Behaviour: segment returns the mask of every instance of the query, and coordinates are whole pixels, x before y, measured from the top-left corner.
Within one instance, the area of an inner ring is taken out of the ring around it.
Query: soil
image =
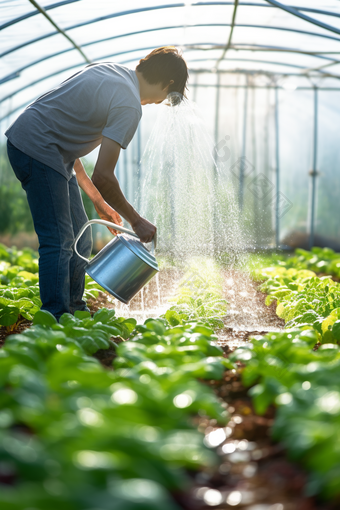
[[[275,312],[276,307],[274,302],[269,307],[264,304],[266,295],[259,291],[260,284],[252,280],[247,274],[234,271],[226,271],[224,275],[224,295],[228,302],[228,311],[224,321],[225,327],[218,332],[218,344],[222,346],[226,352],[230,352],[239,346],[247,342],[250,337],[255,336],[261,336],[269,332],[279,331],[283,329],[284,325],[284,321],[277,316]]]
[[[32,325],[32,322],[25,319],[23,319],[17,324],[16,324],[14,329],[10,330],[6,327],[0,327],[0,346],[1,348],[5,341],[8,335],[22,333],[23,331]]]

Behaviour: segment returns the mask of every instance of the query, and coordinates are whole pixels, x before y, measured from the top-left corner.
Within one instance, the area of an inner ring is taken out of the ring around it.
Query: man
[[[156,232],[156,227],[146,219],[141,217],[123,195],[114,172],[121,148],[126,149],[136,130],[142,114],[141,105],[163,102],[169,93],[175,91],[184,95],[188,76],[186,63],[175,47],[163,47],[155,50],[141,60],[134,71],[114,63],[91,64],[33,102],[18,118],[5,133],[8,139],[8,157],[15,173],[26,193],[39,241],[39,272],[42,309],[50,311],[58,320],[64,312],[73,313],[77,310],[87,310],[86,303],[82,298],[84,289],[85,262],[73,252],[74,238],[87,220],[82,201],[78,184],[91,199],[100,218],[122,225],[121,215],[131,226],[143,243],[151,241]],[[97,145],[101,145],[92,180],[88,177],[79,158],[90,153]],[[78,250],[84,257],[89,257],[92,249],[91,233],[89,228],[78,242]]]

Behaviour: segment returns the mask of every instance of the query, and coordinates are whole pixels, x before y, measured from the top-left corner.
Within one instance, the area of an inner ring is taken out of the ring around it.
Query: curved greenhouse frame
[[[340,212],[338,197],[340,189],[336,178],[340,155],[337,146],[338,101],[340,89],[340,12],[337,0],[331,0],[321,6],[316,0],[287,3],[272,0],[252,1],[149,2],[127,1],[122,8],[114,1],[66,0],[54,3],[31,0],[1,1],[0,6],[1,31],[0,116],[2,132],[29,103],[89,63],[110,60],[132,67],[154,47],[173,45],[180,47],[188,64],[190,75],[190,98],[197,102],[216,146],[227,135],[230,141],[230,167],[239,162],[239,204],[255,199],[249,193],[246,167],[251,168],[274,190],[269,201],[260,202],[257,213],[267,225],[267,233],[256,241],[262,246],[285,244],[335,244],[340,232],[337,218]],[[155,114],[151,107],[146,113],[134,141],[121,159],[118,170],[125,193],[133,201],[139,165]]]

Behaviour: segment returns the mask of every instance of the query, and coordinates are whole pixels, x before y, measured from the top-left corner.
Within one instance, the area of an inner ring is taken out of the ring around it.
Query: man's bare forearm
[[[74,168],[76,175],[77,181],[82,190],[84,191],[91,200],[95,206],[99,205],[103,202],[103,198],[100,193],[86,173],[84,168],[79,158],[75,161]]]
[[[92,178],[92,182],[110,208],[129,222],[132,228],[142,242],[150,242],[153,238],[157,230],[155,226],[146,219],[141,217],[124,196],[114,172],[121,148],[119,144],[113,140],[103,137],[98,157]]]
[[[137,212],[127,200],[124,195],[117,179],[113,172],[109,176],[107,173],[103,175],[95,170],[92,177],[92,181],[106,202],[113,208],[126,220],[133,226],[140,218],[140,216]]]

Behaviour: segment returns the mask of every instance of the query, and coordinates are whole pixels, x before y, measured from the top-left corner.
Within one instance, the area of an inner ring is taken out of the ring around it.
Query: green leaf
[[[4,297],[8,299],[14,300],[15,298],[13,292],[10,290],[5,290],[3,294],[3,298]]]
[[[98,339],[93,339],[92,337],[83,335],[85,336],[79,337],[77,339],[78,342],[87,354],[91,355],[95,353],[100,349],[108,349],[110,345],[110,344],[107,340],[96,338]]]
[[[340,320],[337,320],[333,325],[332,331],[333,337],[334,335],[335,340],[340,341]]]
[[[113,315],[109,313],[109,310],[105,308],[101,309],[99,309],[93,316],[94,321],[97,322],[101,322],[104,324],[108,323],[111,317],[114,317],[115,313],[114,309],[113,311]]]
[[[272,302],[276,300],[276,297],[271,295],[267,295],[265,300],[265,304],[266,306],[270,306]]]
[[[98,322],[94,324],[93,329],[94,331],[99,330],[105,332],[107,335],[116,337],[121,336],[122,332],[121,328],[119,323],[116,328],[114,325],[108,325],[100,323],[102,322]]]
[[[134,330],[137,324],[137,321],[133,318],[128,318],[123,321],[123,325],[131,332]],[[113,324],[114,326],[114,323]]]
[[[162,321],[161,320],[153,319],[147,319],[144,323],[148,329],[155,332],[156,334],[161,336],[162,335],[165,333],[165,329],[166,329]]]
[[[0,310],[0,325],[5,326],[10,326],[16,323],[18,319],[20,312],[20,311],[17,307],[9,305],[1,309]]]
[[[34,326],[35,325],[39,325],[48,326],[50,327],[58,323],[57,322],[56,318],[48,311],[44,310],[40,310],[35,313],[33,321]]]
[[[12,300],[8,298],[2,297],[0,297],[0,308],[2,308],[7,306],[11,304],[12,302]]]
[[[77,310],[74,312],[74,316],[78,319],[82,320],[86,319],[91,318],[91,313],[87,311],[83,311]]]
[[[182,320],[179,314],[174,310],[168,310],[165,314],[165,318],[166,318],[172,327],[176,326],[180,324],[182,324]]]
[[[59,323],[66,327],[66,326],[70,326],[74,325],[75,326],[79,324],[79,323],[78,319],[73,316],[74,315],[67,313],[65,313],[60,317],[59,322]]]

